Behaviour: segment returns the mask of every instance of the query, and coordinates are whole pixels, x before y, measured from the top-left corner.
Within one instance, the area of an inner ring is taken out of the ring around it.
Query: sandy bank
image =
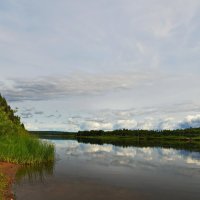
[[[7,185],[6,190],[5,190],[3,195],[5,200],[9,200],[14,199],[14,195],[12,191],[12,185],[14,181],[16,173],[19,167],[20,166],[15,164],[9,163],[0,162],[0,173],[4,174],[6,177],[7,181]]]

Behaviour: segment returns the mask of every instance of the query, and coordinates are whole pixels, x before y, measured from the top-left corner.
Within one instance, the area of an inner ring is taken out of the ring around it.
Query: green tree
[[[14,124],[19,125],[23,128],[24,128],[24,124],[22,122],[21,124],[20,117],[16,115],[15,114],[17,110],[13,110],[7,103],[6,99],[0,94],[0,110],[6,114],[7,116]]]

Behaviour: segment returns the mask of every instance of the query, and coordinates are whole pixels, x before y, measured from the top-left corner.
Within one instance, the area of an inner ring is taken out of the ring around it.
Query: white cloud
[[[114,110],[110,109],[104,110],[96,110],[88,112],[79,112],[78,116],[73,110],[69,112],[69,107],[65,106],[62,110],[58,111],[51,112],[48,107],[46,111],[42,109],[44,107],[45,101],[44,102],[39,109],[42,114],[38,115],[35,109],[22,109],[22,112],[18,112],[27,129],[31,130],[35,129],[46,130],[74,131],[85,130],[104,130],[106,131],[118,129],[137,129],[154,130],[158,130],[169,129],[169,130],[186,128],[195,127],[193,128],[200,127],[200,115],[198,111],[200,108],[200,106],[194,105],[176,105],[163,108],[148,108],[120,110]],[[56,102],[61,105],[61,109],[63,105],[59,103],[61,102]],[[53,116],[50,118],[47,116]],[[176,111],[175,113],[174,108]]]
[[[188,115],[187,118],[186,116],[184,120],[180,121],[177,125],[178,128],[182,128],[183,129],[188,128],[192,128],[190,127],[195,128],[199,128],[200,126],[200,114],[195,114],[197,115]]]
[[[113,128],[116,129],[125,129],[123,128],[128,129],[136,129],[137,127],[137,122],[133,119],[119,119],[121,120],[117,120],[116,125],[115,123]]]
[[[93,121],[87,121],[80,124],[80,129],[83,130],[112,130],[113,126],[112,123],[105,123]]]

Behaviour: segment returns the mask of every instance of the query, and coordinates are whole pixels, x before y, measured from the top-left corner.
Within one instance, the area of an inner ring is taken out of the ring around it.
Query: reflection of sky
[[[160,148],[153,148],[147,147],[143,148],[133,147],[127,147],[125,148],[107,144],[102,145],[78,143],[77,141],[64,140],[62,141],[56,141],[56,148],[58,155],[61,155],[61,160],[63,157],[70,158],[75,157],[81,159],[89,161],[94,161],[99,163],[104,164],[119,166],[124,166],[135,167],[138,163],[147,165],[152,166],[167,166],[194,167],[198,168],[200,165],[200,153],[196,152],[191,152],[183,150],[168,149]]]

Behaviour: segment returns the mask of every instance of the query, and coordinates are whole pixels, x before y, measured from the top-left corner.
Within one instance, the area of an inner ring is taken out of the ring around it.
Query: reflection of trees
[[[17,171],[16,178],[17,182],[19,182],[23,180],[24,179],[29,179],[27,180],[31,182],[38,181],[43,182],[47,176],[52,176],[54,171],[54,162],[47,162],[49,163],[44,163],[40,165],[35,165],[25,166],[19,167],[21,168]]]
[[[140,140],[132,138],[126,138],[118,137],[120,138],[98,137],[77,137],[77,141],[81,143],[97,144],[101,145],[104,144],[111,144],[116,146],[125,147],[154,147],[169,148],[173,148],[179,150],[184,150],[195,151],[200,152],[200,147],[199,143],[190,143],[183,141],[173,141],[169,140],[151,139],[146,139],[140,138]]]
[[[95,144],[111,144],[125,147],[129,146],[142,147],[159,147],[179,149],[184,149],[192,151],[200,151],[200,128],[191,128],[189,129],[167,130],[130,130],[126,129],[110,131],[103,131],[101,130],[97,131],[93,130],[89,131],[79,131],[76,135],[77,140],[80,142]]]

